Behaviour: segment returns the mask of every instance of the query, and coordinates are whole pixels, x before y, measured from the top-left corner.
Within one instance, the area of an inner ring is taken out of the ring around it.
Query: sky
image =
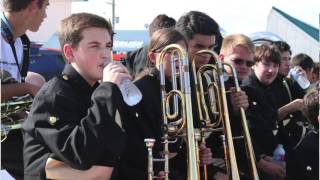
[[[150,23],[157,14],[166,14],[176,19],[188,11],[195,10],[204,12],[211,16],[228,34],[233,33],[243,33],[248,35],[251,33],[266,30],[268,16],[273,6],[300,20],[301,20],[319,29],[319,20],[320,0],[156,0],[115,0],[115,16],[119,18],[119,22],[115,24],[115,29],[122,30],[139,30],[146,29],[145,25]],[[73,2],[72,7],[72,12],[91,12],[105,17],[110,20],[112,16],[112,8],[111,4],[112,0],[89,0],[89,2]]]

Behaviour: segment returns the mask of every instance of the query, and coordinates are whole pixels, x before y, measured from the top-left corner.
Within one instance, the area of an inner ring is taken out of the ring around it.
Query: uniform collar
[[[79,89],[79,91],[87,93],[92,93],[93,91],[99,84],[98,81],[94,86],[90,86],[90,84],[74,69],[70,64],[66,64],[66,65],[62,73],[62,78],[68,81],[69,81],[75,86]]]

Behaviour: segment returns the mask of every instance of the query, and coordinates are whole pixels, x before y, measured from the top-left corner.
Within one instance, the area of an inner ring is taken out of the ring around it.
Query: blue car
[[[61,52],[60,47],[50,45],[51,39],[56,38],[57,38],[55,33],[44,45],[33,43],[31,44],[30,53],[30,60],[29,71],[36,72],[42,75],[46,80],[47,81],[51,79],[53,77],[57,75],[61,74],[62,71],[65,65],[65,61],[64,60]]]

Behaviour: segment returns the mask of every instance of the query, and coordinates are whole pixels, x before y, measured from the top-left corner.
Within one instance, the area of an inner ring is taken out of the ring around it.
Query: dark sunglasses
[[[237,58],[238,59],[233,59],[233,60],[235,64],[240,66],[244,64],[246,64],[247,67],[251,67],[255,64],[254,61],[249,60],[245,60]]]

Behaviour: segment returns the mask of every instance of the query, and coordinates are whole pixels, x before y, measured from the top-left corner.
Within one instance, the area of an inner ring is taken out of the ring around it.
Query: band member
[[[2,4],[1,21],[1,51],[0,56],[1,72],[1,102],[8,100],[16,96],[24,96],[28,94],[34,97],[45,82],[44,78],[40,74],[28,72],[30,42],[28,38],[25,34],[27,30],[34,32],[38,31],[39,27],[46,16],[46,10],[49,4],[49,0],[36,0],[32,1],[28,0],[22,0],[18,1],[14,0],[4,0],[0,3]],[[4,142],[1,143],[1,168],[5,169],[17,179],[23,179],[23,159],[22,148],[23,144],[21,131],[18,129],[9,132]],[[12,81],[6,81],[2,76],[4,73],[8,73],[7,77],[11,77]]]
[[[62,21],[59,30],[59,39],[64,56],[67,63],[61,75],[52,79],[44,85],[35,98],[34,102],[27,120],[23,125],[24,135],[24,157],[25,179],[87,179],[109,179],[113,173],[113,170],[117,165],[125,144],[125,138],[124,133],[115,121],[115,113],[122,99],[121,94],[117,86],[124,78],[131,78],[124,66],[119,63],[109,63],[111,59],[112,37],[113,34],[111,25],[103,18],[96,15],[84,13],[80,13],[71,15]],[[99,79],[103,82],[98,83]]]
[[[210,50],[221,51],[216,47],[221,47],[222,39],[219,29],[219,26],[216,21],[206,14],[202,12],[196,11],[190,11],[181,16],[178,20],[176,25],[176,29],[180,31],[186,38],[188,42],[188,58],[191,60],[198,51],[207,49]],[[210,57],[206,56],[201,56],[197,58],[196,64],[199,68],[201,65],[209,63]]]
[[[37,32],[44,18],[46,18],[46,9],[49,4],[49,0],[42,0],[30,1],[24,0],[19,2],[12,0],[6,0],[2,3],[3,5],[3,11],[1,17],[1,55],[0,53],[1,61],[1,67],[5,70],[11,74],[11,76],[19,83],[15,83],[7,84],[2,86],[1,97],[2,101],[3,100],[9,99],[14,96],[20,96],[28,94],[34,96],[40,88],[43,83],[42,81],[40,84],[35,85],[24,81],[26,77],[28,69],[28,61],[29,51],[23,51],[23,47],[27,47],[28,50],[30,46],[30,42],[28,38],[25,34],[27,30]]]
[[[183,34],[184,34],[188,41],[188,55],[189,59],[193,59],[198,51],[203,50],[213,50],[220,53],[220,49],[222,41],[222,37],[219,30],[219,25],[211,17],[206,14],[202,12],[194,11],[190,11],[179,18],[176,27]],[[233,111],[234,110],[239,112],[239,107],[247,107],[248,103],[246,95],[242,90],[241,92],[237,92],[231,93],[233,102],[232,106],[234,105],[233,109],[229,108]],[[215,157],[220,156],[216,148],[221,142],[217,134],[213,133],[207,140],[207,145],[215,152]],[[209,174],[213,174],[215,179],[226,179],[227,177],[224,173],[224,171],[217,167],[219,163],[220,164],[225,164],[222,159],[222,163],[219,162],[213,163],[217,165],[214,167],[209,167]],[[209,56],[205,55],[200,55],[196,57],[195,61],[197,69],[203,65],[210,63],[211,60]],[[231,49],[231,43],[225,45],[224,54],[221,54],[220,58],[227,56],[232,53]],[[247,74],[250,68],[246,68],[246,72]],[[196,113],[197,108],[193,107]],[[220,155],[223,156],[223,149]],[[203,83],[206,84],[206,82]]]
[[[314,129],[308,133],[302,141],[293,151],[292,155],[288,159],[288,175],[290,179],[296,180],[300,179],[315,180],[319,180],[319,119],[320,121],[319,112],[319,81],[314,88],[309,89],[307,93],[304,97],[304,105],[303,112],[310,122],[314,127]]]
[[[146,45],[134,51],[128,52],[126,55],[124,64],[125,64],[130,73],[133,77],[138,74],[143,70],[146,65],[148,61],[148,45]],[[154,32],[160,29],[165,28],[174,28],[176,21],[174,18],[170,17],[165,14],[159,14],[153,19],[148,28],[149,30],[149,38],[151,38]]]
[[[271,85],[277,76],[280,63],[280,53],[277,47],[265,44],[263,44],[256,49],[254,59],[255,63],[253,67],[253,72],[249,74],[249,77],[242,82],[249,99],[249,105],[247,113],[251,126],[251,133],[256,156],[257,158],[257,168],[259,171],[259,175],[260,179],[273,179],[284,178],[286,175],[286,168],[277,164],[272,160],[273,152],[278,144],[282,144],[281,139],[273,132],[277,130],[278,110],[273,104],[275,98],[272,91],[270,91]]]
[[[254,45],[248,37],[242,34],[231,34],[224,38],[219,56],[220,59],[225,63],[231,64],[235,68],[236,72],[237,79],[240,84],[249,75],[251,68],[254,64],[253,58],[255,49]],[[240,109],[241,107],[247,110],[248,104],[248,97],[244,91],[236,92],[235,89],[235,83],[232,77],[232,70],[226,66],[226,73],[231,76],[225,82],[225,88],[231,90],[231,93],[227,95],[228,110],[232,132],[233,137],[238,137],[243,135],[242,116],[241,118]],[[239,138],[234,140],[234,145],[236,154],[237,162],[241,179],[250,178],[247,158],[248,158],[246,153],[240,153],[246,151],[244,142],[245,143],[243,138]],[[224,160],[223,146],[218,138],[221,133],[215,133],[211,135],[213,139],[211,145],[216,152],[215,156],[218,162]]]
[[[131,177],[134,177],[138,179],[147,179],[147,153],[144,139],[149,138],[154,138],[156,141],[154,149],[154,156],[158,158],[163,150],[162,135],[163,137],[163,117],[161,105],[161,90],[160,85],[159,62],[160,64],[159,54],[166,46],[174,43],[179,45],[186,50],[187,44],[183,35],[176,30],[172,29],[162,29],[155,32],[152,37],[149,45],[148,56],[149,60],[147,66],[141,73],[136,76],[136,81],[135,83],[142,93],[143,97],[140,103],[131,110],[136,118],[135,120],[131,119],[123,124],[127,134],[127,144],[125,152],[120,164],[120,179],[127,179]],[[184,179],[188,174],[184,171],[179,171],[171,162],[177,153],[180,153],[180,146],[185,146],[180,138],[178,142],[169,145],[171,155],[170,165],[171,169],[169,174],[172,179]],[[171,52],[166,53],[163,61],[166,80],[166,90],[170,91],[172,88],[170,80],[171,74]],[[201,163],[210,163],[212,160],[210,150],[201,145]],[[154,172],[155,170],[155,175],[163,174],[163,172],[158,172],[162,170],[161,163],[155,163]]]
[[[277,41],[271,44],[275,45],[279,49],[281,57],[280,65],[278,74],[276,78],[270,86],[272,93],[275,98],[273,98],[275,107],[278,108],[279,117],[278,128],[278,133],[283,134],[281,135],[286,151],[287,156],[293,148],[301,141],[308,129],[304,125],[306,122],[305,118],[300,111],[296,111],[288,106],[291,102],[296,101],[302,101],[304,94],[304,90],[292,79],[287,77],[290,69],[291,52],[289,44],[283,41]],[[311,59],[311,66],[313,63]]]

